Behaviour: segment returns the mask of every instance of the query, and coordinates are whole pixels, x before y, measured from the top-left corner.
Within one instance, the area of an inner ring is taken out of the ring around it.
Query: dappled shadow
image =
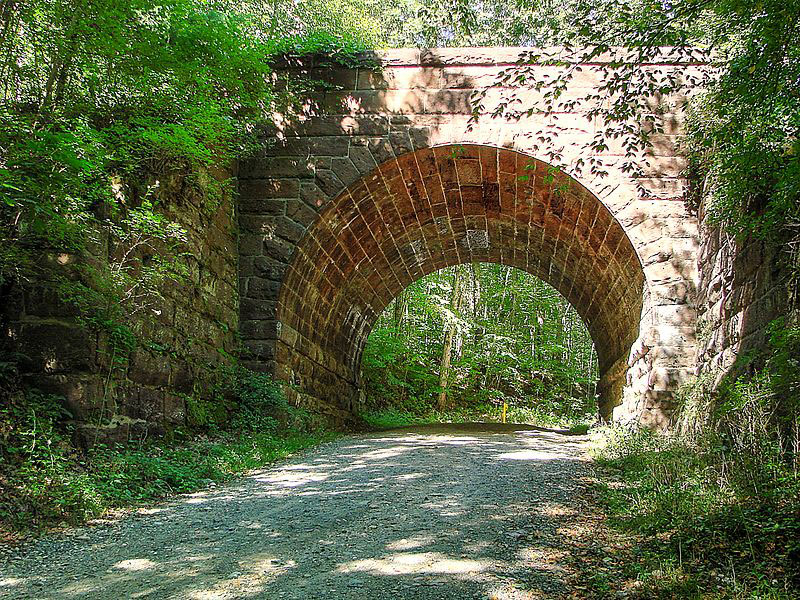
[[[237,598],[260,597],[295,598],[412,598],[558,598],[574,592],[568,580],[570,562],[565,540],[581,522],[584,463],[582,438],[537,431],[495,432],[451,430],[434,433],[409,431],[381,433],[336,440],[280,466],[254,473],[223,488],[195,493],[108,525],[83,529],[36,543],[0,571],[0,595],[13,598]]]

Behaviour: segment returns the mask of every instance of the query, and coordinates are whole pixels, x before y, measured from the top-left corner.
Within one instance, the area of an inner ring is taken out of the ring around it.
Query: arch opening
[[[300,393],[313,397],[329,414],[347,417],[358,397],[360,359],[366,339],[379,315],[400,292],[421,277],[448,266],[470,262],[497,263],[521,269],[555,287],[579,313],[595,341],[600,375],[600,415],[607,419],[622,401],[630,352],[639,335],[646,308],[646,287],[642,264],[622,226],[597,197],[570,176],[537,159],[514,150],[478,145],[445,145],[413,151],[387,161],[343,191],[324,208],[298,244],[282,284],[276,309],[279,327],[275,351],[275,375],[295,384]]]
[[[363,393],[359,410],[378,422],[396,419],[398,412],[426,417],[442,410],[467,421],[492,421],[503,419],[503,403],[508,407],[508,421],[549,426],[570,427],[595,420],[598,410],[596,398],[597,364],[593,341],[577,311],[553,288],[536,277],[512,267],[487,263],[474,263],[437,271],[416,281],[395,298],[379,317],[368,336],[361,360],[359,384]]]

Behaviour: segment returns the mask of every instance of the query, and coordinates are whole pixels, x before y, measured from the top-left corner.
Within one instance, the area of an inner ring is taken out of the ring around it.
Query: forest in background
[[[380,316],[367,341],[362,360],[362,378],[366,412],[381,421],[407,419],[443,418],[480,421],[501,419],[503,403],[507,404],[509,421],[561,426],[596,420],[597,360],[589,332],[573,307],[551,286],[519,269],[490,263],[475,263],[446,268],[422,278],[404,290]]]

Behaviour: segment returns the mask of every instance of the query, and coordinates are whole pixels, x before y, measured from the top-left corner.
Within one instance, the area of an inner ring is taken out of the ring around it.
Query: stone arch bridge
[[[633,176],[623,168],[625,149],[613,140],[592,155],[605,163],[607,174],[602,177],[555,169],[542,158],[557,154],[564,165],[586,157],[587,145],[599,130],[578,102],[553,113],[498,114],[497,107],[532,104],[542,94],[534,88],[495,86],[502,72],[517,61],[522,49],[391,50],[377,56],[381,68],[314,68],[308,64],[289,66],[328,81],[327,89],[310,94],[302,114],[283,117],[266,152],[239,165],[240,283],[240,332],[251,365],[292,383],[301,397],[336,418],[347,418],[358,399],[361,354],[374,321],[394,297],[414,280],[445,266],[474,261],[496,262],[520,268],[550,283],[575,307],[589,328],[598,352],[600,413],[605,419],[634,420],[653,427],[667,424],[675,390],[690,373],[695,362],[695,295],[697,275],[697,222],[684,205],[683,163],[676,151],[682,128],[674,106],[680,99],[660,98],[657,104],[665,117],[664,132],[654,137],[653,155],[643,173]],[[603,65],[583,65],[561,98],[578,98],[599,89]],[[695,66],[666,60],[639,68],[681,75]],[[542,78],[551,77],[558,67],[542,65],[534,68]],[[474,93],[484,96],[477,110]]]

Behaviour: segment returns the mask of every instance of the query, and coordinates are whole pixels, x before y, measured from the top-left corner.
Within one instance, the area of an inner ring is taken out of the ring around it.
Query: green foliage
[[[185,278],[185,233],[164,216],[168,196],[161,183],[179,173],[187,183],[198,182],[209,197],[219,196],[225,183],[202,175],[210,167],[224,164],[258,147],[257,128],[269,122],[272,108],[281,94],[276,93],[270,65],[275,56],[290,49],[296,53],[326,53],[343,60],[365,47],[358,36],[352,13],[318,2],[313,27],[284,27],[310,6],[272,2],[273,20],[266,20],[261,3],[193,0],[136,0],[131,2],[70,0],[38,0],[8,6],[0,20],[0,81],[4,82],[0,94],[0,284],[22,283],[37,278],[59,279],[65,298],[78,307],[84,320],[102,328],[116,321],[131,328],[131,316],[149,312],[165,284]],[[44,269],[46,253],[73,255],[70,262],[80,262],[80,278],[71,272],[58,276]]]
[[[425,48],[446,47],[495,46],[546,46],[558,43],[563,37],[563,32],[571,26],[565,20],[570,3],[560,4],[548,1],[531,2],[526,0],[485,0],[481,2],[471,2],[467,0],[402,0],[398,2],[387,2],[383,0],[369,0],[361,3],[361,12],[374,23],[373,38],[377,44],[390,47],[407,47],[412,46]]]
[[[597,461],[617,476],[619,484],[604,491],[606,499],[620,526],[667,542],[653,545],[653,560],[679,563],[680,574],[700,590],[714,583],[714,573],[736,573],[735,580],[726,582],[723,597],[763,597],[787,598],[797,594],[800,577],[800,370],[798,366],[800,328],[783,318],[772,325],[771,345],[760,369],[739,371],[716,388],[708,378],[701,379],[684,390],[681,426],[678,432],[669,434],[611,428],[598,437]],[[654,594],[662,583],[654,582]]]
[[[221,397],[217,395],[208,396],[204,394],[188,394],[183,397],[186,403],[187,419],[187,424],[192,430],[208,432],[212,434],[218,432],[224,425],[228,418],[228,412],[226,404],[221,401]]]
[[[766,362],[767,371],[770,375],[770,384],[774,397],[781,400],[782,410],[777,414],[787,427],[791,422],[791,416],[800,413],[800,324],[798,320],[799,316],[795,310],[794,315],[787,315],[772,322],[769,327],[769,338],[770,352]]]
[[[162,290],[166,284],[184,282],[188,276],[184,248],[187,242],[186,231],[160,214],[150,200],[144,200],[141,205],[128,211],[117,221],[109,219],[94,223],[91,229],[85,229],[84,233],[93,245],[108,247],[108,256],[75,265],[75,273],[56,275],[56,285],[62,299],[76,308],[84,323],[100,330],[106,330],[112,335],[126,324],[131,324],[135,316],[155,310],[164,299]]]
[[[800,5],[774,1],[756,3],[721,0],[710,5],[708,12],[696,16],[717,21],[711,30],[713,47],[721,49],[721,73],[691,105],[689,155],[698,176],[703,178],[698,192],[704,195],[712,221],[723,224],[736,233],[778,241],[786,235],[787,227],[800,221],[800,108]]]
[[[754,236],[777,243],[797,233],[794,229],[800,220],[800,147],[797,140],[800,129],[800,4],[776,1],[742,2],[735,0],[691,0],[654,6],[650,3],[606,0],[599,21],[585,20],[586,25],[578,30],[576,41],[604,50],[610,42],[636,48],[635,63],[616,72],[618,87],[625,90],[609,115],[612,120],[641,119],[648,110],[642,99],[654,92],[694,95],[687,104],[689,174],[694,186],[693,199],[697,206],[702,203],[710,222],[720,224],[738,236]],[[658,91],[635,77],[636,64],[657,55],[665,45],[702,48],[714,66],[701,77],[682,80],[658,79]],[[598,12],[597,2],[577,3],[574,21]],[[622,102],[640,107],[633,112],[622,110]]]
[[[100,420],[111,415],[115,378],[124,372],[131,353],[162,325],[165,297],[179,284],[190,283],[191,247],[185,230],[172,220],[173,204],[189,195],[203,198],[207,209],[214,209],[230,190],[230,182],[213,177],[237,158],[260,148],[260,126],[270,123],[273,108],[291,101],[291,93],[277,90],[271,65],[278,54],[328,54],[331,61],[346,61],[366,46],[352,10],[322,2],[298,4],[193,0],[136,0],[121,3],[111,0],[38,0],[6,3],[0,15],[0,289],[0,304],[19,287],[37,289],[50,286],[96,336],[105,382]],[[193,393],[186,398],[192,424],[205,426],[226,421],[226,410]]]
[[[0,486],[2,490],[0,506],[0,521],[11,524],[14,528],[23,527],[27,523],[35,527],[43,522],[59,519],[75,505],[92,506],[93,499],[84,494],[78,483],[81,478],[80,472],[75,470],[67,475],[73,462],[73,450],[70,443],[70,430],[61,426],[66,416],[59,398],[32,393],[25,395],[17,391],[0,405],[0,456],[2,460],[0,471]]]
[[[230,426],[235,430],[248,431],[277,431],[281,421],[286,421],[297,415],[297,409],[289,405],[281,387],[268,374],[254,372],[240,367],[236,369],[235,390],[237,401],[237,409]]]
[[[371,414],[398,411],[426,418],[453,419],[461,412],[461,418],[475,420],[499,420],[503,401],[509,404],[509,418],[549,425],[567,425],[592,419],[597,410],[595,397],[596,359],[589,334],[576,312],[554,289],[535,278],[513,268],[489,264],[471,266],[468,274],[462,274],[461,292],[463,296],[458,309],[451,310],[453,267],[434,273],[414,283],[384,311],[370,335],[362,357],[362,379],[367,400],[366,411]],[[451,405],[447,411],[433,412],[439,391],[444,333],[451,324],[455,330],[448,390]]]
[[[216,426],[206,427],[211,436],[194,436],[181,443],[162,441],[125,446],[97,444],[86,452],[72,445],[73,432],[70,417],[63,409],[63,399],[31,392],[21,393],[11,361],[0,360],[1,386],[10,393],[0,406],[0,535],[11,535],[63,522],[77,523],[100,514],[109,508],[150,501],[170,494],[188,492],[203,488],[211,481],[223,481],[325,439],[328,434],[321,430],[309,431],[304,413],[288,407],[279,387],[264,375],[237,369],[235,407],[224,428],[211,419]],[[284,426],[278,431],[277,426],[279,417]]]
[[[781,455],[774,452],[768,457],[771,463],[779,466],[782,475],[765,488],[760,467],[754,472],[755,462],[711,436],[699,441],[646,431],[609,429],[594,434],[602,440],[595,454],[596,461],[613,476],[614,484],[603,489],[603,496],[616,526],[645,536],[646,558],[642,566],[645,597],[672,597],[669,592],[678,581],[684,590],[695,590],[687,597],[697,597],[700,590],[720,590],[715,597],[761,597],[791,598],[796,594],[800,569],[800,520],[798,516],[798,496],[800,481]],[[666,563],[674,570],[671,577],[664,577],[663,567]],[[768,456],[762,446],[759,456],[762,460]],[[757,489],[751,484],[759,482]]]
[[[419,424],[438,423],[463,423],[467,422],[486,423],[498,423],[502,421],[502,407],[495,404],[477,403],[455,407],[442,411],[426,406],[414,410],[392,407],[364,412],[359,415],[368,426],[378,429],[387,429]],[[586,434],[594,421],[593,416],[563,416],[555,414],[550,410],[515,406],[508,406],[506,417],[507,423],[529,424],[541,427],[566,430],[573,434]]]
[[[382,10],[371,10],[372,0],[306,0],[302,2],[249,0],[245,3],[229,1],[221,3],[225,9],[247,13],[246,22],[249,29],[262,37],[266,35],[272,38],[276,53],[286,52],[301,55],[319,54],[348,62],[354,53],[372,48],[381,44],[385,18]]]
[[[265,432],[250,432],[230,433],[208,440],[199,439],[187,444],[176,446],[156,444],[137,449],[119,447],[94,449],[89,453],[88,460],[91,465],[92,488],[100,497],[103,508],[146,501],[176,493],[184,493],[203,488],[211,481],[224,481],[233,476],[264,465],[320,440],[319,434],[290,433],[284,437]]]
[[[316,429],[316,424],[310,412],[289,403],[281,383],[274,380],[270,374],[249,370],[233,360],[231,365],[214,367],[207,375],[210,389],[198,389],[196,394],[186,396],[189,424],[194,430],[215,433],[229,431],[276,434],[285,430],[310,431]]]

